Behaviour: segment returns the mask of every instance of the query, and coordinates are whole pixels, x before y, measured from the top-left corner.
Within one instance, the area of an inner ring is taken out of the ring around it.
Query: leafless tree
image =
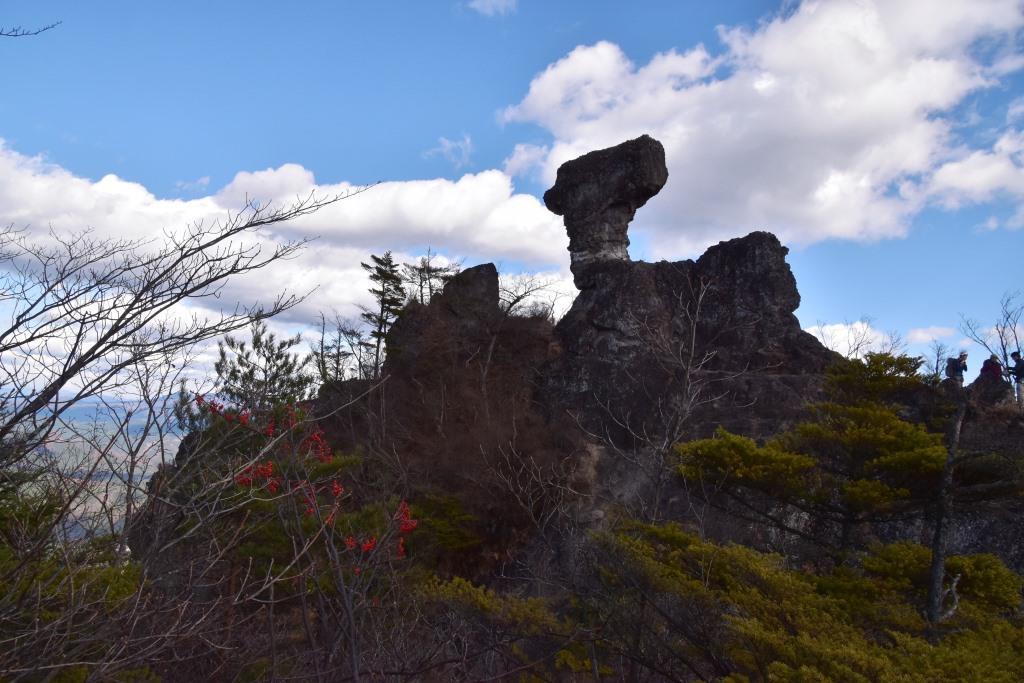
[[[402,263],[401,277],[403,282],[408,288],[410,298],[417,301],[421,304],[427,304],[461,268],[461,261],[448,262],[444,265],[437,265],[438,256],[429,246],[426,255],[422,256],[416,264]]]
[[[506,315],[535,316],[542,316],[554,321],[557,304],[565,295],[555,289],[557,282],[556,278],[539,275],[520,274],[501,276],[499,283],[499,300],[501,308]]]
[[[0,25],[0,37],[19,37],[36,36],[55,28],[61,24],[61,20],[41,27],[27,29],[20,26],[4,27]]]
[[[6,323],[0,326],[0,443],[17,442],[21,447],[4,453],[0,466],[9,466],[46,441],[62,416],[75,406],[129,383],[133,366],[159,361],[292,307],[302,299],[295,295],[281,295],[267,305],[236,306],[214,317],[183,316],[178,305],[218,299],[227,279],[294,256],[305,241],[278,243],[268,250],[247,238],[258,229],[306,215],[343,197],[323,199],[311,195],[285,207],[249,202],[244,209],[212,225],[192,224],[182,233],[166,233],[164,244],[151,251],[149,242],[97,238],[87,231],[73,236],[50,235],[51,245],[39,245],[13,229],[0,234],[0,301],[10,313]]]
[[[998,358],[1005,370],[1010,364],[1010,353],[1021,349],[1024,338],[1024,298],[1021,291],[1006,292],[1001,298],[997,318],[991,327],[987,327],[975,319],[961,315],[961,331],[970,339]]]
[[[937,382],[942,381],[947,358],[948,358],[953,349],[937,339],[933,339],[929,346],[929,351],[925,359],[925,368],[926,376]]]
[[[845,320],[842,324],[831,326],[819,321],[810,331],[828,349],[851,359],[856,358],[861,359],[868,353],[881,353],[898,355],[905,350],[906,345],[901,335],[895,331],[881,333],[872,327],[873,318],[867,316],[863,316],[856,321]]]
[[[285,207],[253,202],[221,221],[166,233],[163,243],[98,238],[89,231],[66,237],[52,233],[42,245],[11,226],[0,231],[0,307],[5,317],[0,336],[0,585],[18,588],[0,594],[0,679],[33,679],[85,667],[101,677],[159,659],[169,646],[203,637],[218,605],[198,603],[193,595],[163,595],[144,590],[136,563],[128,563],[126,538],[149,491],[143,491],[143,479],[171,461],[178,444],[172,413],[173,385],[185,375],[198,345],[295,305],[302,297],[283,294],[266,306],[237,306],[212,317],[184,313],[178,305],[218,299],[228,279],[293,256],[305,242],[279,243],[268,249],[252,239],[254,231],[311,213],[344,197],[320,198],[311,194]],[[238,506],[230,472],[212,466],[194,481],[194,493],[175,510],[198,510],[200,523],[188,533],[220,523]],[[222,561],[230,543],[199,553],[196,568],[210,580],[209,570]]]
[[[373,373],[373,357],[374,345],[370,343],[366,328],[359,322],[342,316],[334,311],[329,321],[322,312],[318,337],[310,346],[313,366],[316,370],[320,382],[324,383],[352,378],[361,379],[370,379]]]

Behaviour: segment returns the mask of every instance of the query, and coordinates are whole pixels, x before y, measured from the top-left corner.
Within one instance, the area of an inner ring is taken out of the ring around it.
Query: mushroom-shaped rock
[[[563,216],[570,240],[569,248],[574,282],[580,290],[591,285],[586,273],[591,265],[600,262],[620,260],[628,261],[628,225],[638,208],[642,206],[663,187],[668,177],[664,148],[661,143],[646,134],[613,147],[592,152],[562,165],[558,170],[555,185],[544,194],[545,205],[554,213]]]

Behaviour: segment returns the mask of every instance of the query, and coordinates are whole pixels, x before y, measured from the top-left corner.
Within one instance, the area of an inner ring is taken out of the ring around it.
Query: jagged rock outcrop
[[[637,459],[608,455],[664,449],[676,440],[708,435],[719,425],[752,437],[766,437],[802,417],[805,404],[819,395],[825,369],[837,357],[801,329],[794,313],[800,301],[794,278],[785,260],[787,251],[773,235],[761,231],[716,245],[695,261],[647,263],[629,261],[627,227],[636,210],[661,189],[667,178],[662,144],[645,136],[564,164],[544,201],[565,218],[574,278],[581,291],[569,311],[555,327],[544,319],[509,316],[500,309],[497,271],[488,263],[461,272],[427,305],[409,304],[389,333],[384,387],[324,425],[333,443],[344,451],[368,442],[397,455],[418,482],[467,493],[481,517],[510,515],[487,508],[500,505],[502,469],[528,463],[534,475],[569,478],[577,492],[611,488],[636,499],[650,494],[632,468]],[[328,410],[362,392],[366,386],[351,384],[349,395],[323,396]]]
[[[699,260],[651,263],[629,261],[627,228],[635,212],[665,184],[667,175],[661,144],[647,136],[589,154],[560,168],[556,185],[544,197],[550,207],[565,216],[574,279],[582,292],[556,327],[543,318],[510,317],[499,307],[498,274],[491,263],[469,268],[450,281],[428,305],[409,304],[389,333],[384,385],[323,424],[332,444],[343,450],[370,447],[393,455],[420,488],[457,492],[470,511],[491,526],[480,533],[500,546],[515,538],[528,539],[553,490],[595,495],[580,499],[580,520],[598,521],[607,503],[647,501],[664,508],[686,506],[676,485],[659,486],[636,465],[655,452],[655,461],[676,440],[708,435],[719,425],[749,436],[764,438],[802,417],[805,404],[819,395],[825,369],[837,357],[800,328],[794,313],[800,301],[794,278],[785,260],[787,251],[771,233],[758,232],[711,247]],[[353,383],[347,396],[323,395],[325,413],[367,388]],[[522,504],[544,491],[526,510]],[[667,472],[664,462],[650,469]]]
[[[545,205],[555,214],[563,216],[569,237],[570,266],[577,288],[584,289],[591,284],[588,273],[593,265],[608,261],[629,260],[627,228],[636,211],[661,190],[668,178],[664,148],[658,141],[644,135],[638,138],[609,149],[594,151],[562,165],[557,171],[556,184],[544,194]]]
[[[416,499],[453,497],[478,523],[471,559],[438,560],[473,564],[449,568],[465,575],[491,573],[516,550],[535,542],[552,508],[573,518],[560,543],[526,550],[529,561],[568,565],[582,561],[583,529],[621,503],[627,511],[657,509],[659,517],[692,521],[694,507],[664,457],[674,442],[711,435],[718,426],[761,440],[801,420],[807,403],[823,397],[824,372],[839,357],[802,330],[794,314],[801,300],[786,259],[788,250],[769,232],[756,232],[712,246],[697,260],[649,263],[629,260],[627,227],[634,214],[668,181],[663,147],[646,135],[564,164],[544,201],[565,219],[573,277],[580,293],[557,326],[544,318],[510,316],[500,307],[497,269],[488,263],[463,270],[428,305],[409,303],[388,334],[384,381],[350,380],[322,387],[315,411],[329,443],[340,452],[371,453],[394,470],[394,479]],[[187,571],[187,547],[161,557],[161,529],[175,525],[176,508],[152,498],[130,545],[156,574]],[[1018,506],[1007,506],[998,515],[978,514],[955,521],[949,535],[955,552],[991,550],[1019,517]],[[963,429],[964,447],[988,451],[1018,448],[1024,425],[1019,418],[994,416],[988,423],[974,418]],[[702,531],[713,539],[770,547],[771,529],[712,511],[701,514]],[[1016,533],[998,552],[1016,568],[1024,567],[1024,534]],[[918,518],[892,527],[892,538],[926,538],[927,522]],[[910,408],[910,418],[924,420],[943,396],[937,394]]]
[[[555,186],[544,195],[552,211],[564,215],[575,282],[581,292],[554,332],[563,353],[544,369],[542,400],[555,412],[575,413],[587,431],[610,438],[619,446],[638,447],[638,441],[703,435],[719,424],[752,436],[767,436],[800,415],[802,406],[817,395],[823,371],[837,357],[800,328],[794,313],[800,302],[795,280],[784,258],[788,250],[770,233],[758,232],[711,247],[698,261],[645,263],[628,260],[626,229],[635,211],[659,190],[667,178],[661,144],[647,136],[592,153],[561,166]]]
[[[535,397],[536,380],[555,347],[552,322],[543,317],[508,316],[500,307],[497,269],[489,263],[466,269],[454,277],[427,305],[409,303],[386,337],[388,353],[380,385],[367,393],[370,383],[351,381],[321,390],[319,412],[332,415],[322,422],[329,443],[343,452],[371,451],[383,454],[401,468],[403,480],[414,484],[419,495],[456,496],[462,509],[480,521],[476,533],[483,545],[474,551],[476,565],[459,569],[468,573],[488,571],[504,550],[519,543],[533,527],[532,512],[514,498],[520,491],[510,489],[509,481],[526,476],[525,466],[533,475],[566,481],[577,469],[567,464],[580,460],[585,445],[568,417],[548,419]]]

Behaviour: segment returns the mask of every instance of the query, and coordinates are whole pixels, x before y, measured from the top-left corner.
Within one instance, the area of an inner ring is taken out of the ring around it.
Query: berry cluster
[[[280,486],[280,481],[273,474],[274,466],[272,461],[268,461],[263,464],[257,463],[244,468],[235,478],[235,482],[240,486],[250,487],[261,482],[266,482],[266,487],[269,492],[273,494],[277,492]]]

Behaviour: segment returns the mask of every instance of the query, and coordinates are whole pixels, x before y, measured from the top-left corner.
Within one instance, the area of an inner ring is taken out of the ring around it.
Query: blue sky
[[[666,144],[671,179],[661,194],[638,214],[631,233],[633,258],[693,258],[707,245],[757,229],[775,230],[789,246],[803,302],[798,314],[804,327],[873,318],[873,329],[900,332],[918,352],[929,335],[956,346],[960,313],[988,322],[1004,292],[1024,287],[1024,135],[1024,51],[1021,46],[1022,10],[1014,0],[948,0],[941,9],[926,0],[786,2],[552,2],[504,0],[389,2],[102,2],[36,0],[0,3],[0,24],[32,27],[60,20],[62,25],[37,37],[0,40],[0,139],[0,221],[40,230],[84,227],[134,237],[234,208],[242,196],[285,199],[314,186],[327,192],[381,180],[384,185],[267,239],[318,235],[313,252],[275,272],[269,281],[318,293],[292,316],[294,325],[313,317],[317,307],[351,311],[366,295],[358,261],[388,248],[411,260],[428,246],[470,264],[492,260],[511,270],[567,277],[564,231],[538,200],[560,162],[648,131]],[[265,277],[233,286],[237,299],[270,298]]]

